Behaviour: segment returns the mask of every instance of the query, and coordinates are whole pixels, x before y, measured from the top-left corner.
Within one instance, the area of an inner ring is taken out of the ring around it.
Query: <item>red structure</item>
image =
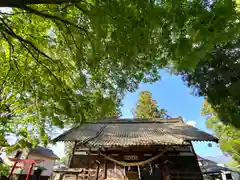
[[[13,176],[13,172],[15,168],[18,168],[27,169],[27,175],[26,180],[29,180],[29,176],[31,175],[32,170],[34,167],[36,163],[36,161],[35,160],[31,160],[27,159],[27,160],[12,158],[10,158],[8,159],[16,163],[13,164],[15,165],[13,165],[9,175],[9,179]],[[24,165],[21,166],[21,165],[18,166],[17,164],[19,163],[23,163]],[[28,164],[28,165],[25,166],[25,164]]]

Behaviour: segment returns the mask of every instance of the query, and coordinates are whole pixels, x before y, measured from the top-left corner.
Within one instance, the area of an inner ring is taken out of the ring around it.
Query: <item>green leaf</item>
[[[202,110],[202,115],[204,115],[207,119],[206,118],[207,127],[213,130],[215,134],[219,139],[219,142],[221,150],[227,153],[232,156],[232,157],[235,162],[235,167],[239,166],[240,164],[240,131],[233,126],[231,125],[226,125],[221,122],[217,114],[208,102],[205,99]]]
[[[1,117],[0,126],[1,134],[0,141],[4,142],[6,133],[11,133],[32,142],[46,143],[51,133],[57,127],[70,126],[114,115],[119,113],[120,103],[125,93],[135,91],[141,82],[154,82],[159,80],[159,69],[169,67],[178,72],[183,70],[192,72],[199,63],[211,53],[213,47],[239,38],[239,15],[232,1],[216,1],[211,5],[204,3],[206,1],[167,1],[155,2],[147,0],[137,1],[114,1],[82,1],[76,4],[68,4],[32,5],[16,8],[12,8],[10,12],[0,12],[0,83],[1,87],[0,98],[0,113],[5,115]],[[227,113],[229,109],[224,106],[222,112]],[[238,114],[234,113],[235,119],[239,118]],[[221,98],[221,91],[217,96]],[[237,84],[232,91],[238,88]],[[215,89],[220,89],[218,85]]]

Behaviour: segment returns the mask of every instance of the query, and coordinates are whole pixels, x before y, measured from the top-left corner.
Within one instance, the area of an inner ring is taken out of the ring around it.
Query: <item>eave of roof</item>
[[[29,151],[29,154],[36,156],[43,157],[51,159],[59,159],[59,157],[55,154],[54,153],[51,149],[40,146],[34,147],[33,146],[31,143],[27,142],[24,143],[26,143],[26,147]]]
[[[54,159],[55,160],[60,158],[55,154],[54,153],[51,149],[45,148],[38,146],[38,147],[31,149],[30,150],[29,154],[36,156],[42,157],[50,159]]]
[[[81,126],[76,127],[64,133],[53,140],[54,141],[76,141],[80,144],[92,147],[123,147],[144,146],[167,145],[185,145],[190,143],[190,141],[212,141],[216,142],[219,140],[217,138],[184,123],[181,117],[177,118],[167,119],[109,119],[92,123],[87,123]]]

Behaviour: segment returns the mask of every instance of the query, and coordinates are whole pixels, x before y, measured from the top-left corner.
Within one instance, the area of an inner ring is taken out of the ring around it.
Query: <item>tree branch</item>
[[[40,54],[49,59],[54,63],[56,62],[49,56],[43,52],[38,49],[33,43],[25,39],[24,39],[20,36],[15,33],[5,22],[2,18],[0,18],[2,22],[6,27],[5,32],[12,36],[20,41],[25,43],[29,45]]]
[[[4,19],[0,17],[0,19],[4,26],[2,26],[0,30],[16,39],[25,47],[28,52],[33,58],[36,62],[46,69],[54,78],[55,79],[66,94],[69,100],[73,100],[72,99],[68,94],[69,88],[66,84],[64,85],[62,81],[44,64],[40,61],[39,60],[29,48],[27,45],[28,45],[34,49],[37,53],[49,59],[55,64],[57,63],[53,60],[53,59],[43,52],[38,49],[32,42],[25,39],[18,35],[5,23]]]
[[[10,61],[11,61],[11,54],[13,53],[11,52],[12,50],[11,50],[11,47],[10,47],[10,55],[9,55],[9,65],[10,66],[9,69],[4,79],[3,83],[2,82],[1,89],[4,85],[11,70],[12,70],[11,64]],[[2,36],[8,41],[8,39],[7,39],[6,35],[3,32],[1,32]],[[9,45],[10,46],[10,45]]]
[[[7,78],[7,77],[12,69],[11,62],[10,64],[11,60],[13,59],[13,60],[16,67],[20,75],[23,76],[23,75],[18,67],[18,64],[14,58],[13,58],[12,57],[12,55],[14,51],[14,47],[13,45],[7,36],[2,32],[1,33],[6,41],[8,42],[10,54],[9,55],[9,63],[10,67],[7,74],[5,78],[6,78]],[[6,80],[7,79],[5,79],[3,83],[2,82],[2,86],[5,84]]]
[[[76,41],[70,29],[68,29],[70,28],[66,26],[66,28],[72,39],[75,45],[79,52],[81,52],[81,53],[80,53],[83,60],[84,60],[84,58],[82,52],[82,51],[78,46]],[[77,59],[77,60],[79,63],[80,64],[82,63]],[[91,41],[90,40],[90,42],[91,42]]]
[[[88,12],[89,11],[85,10],[82,8],[77,4],[75,4],[75,7],[79,10],[87,14]]]
[[[67,8],[72,6],[72,4],[67,4],[67,5],[60,9],[60,11],[62,11],[66,9],[67,9]]]
[[[35,9],[33,9],[25,5],[21,6],[18,7],[20,8],[36,15],[47,18],[54,20],[57,20],[65,24],[71,25],[72,26],[83,31],[87,34],[88,33],[87,30],[69,21],[65,19],[63,19],[59,17],[49,14],[41,12]]]
[[[71,46],[68,42],[66,37],[64,33],[60,31],[62,36],[63,36],[64,39],[67,45],[70,52],[71,52],[72,57],[73,59],[74,55],[72,48],[69,46]],[[74,78],[70,76],[71,80],[75,83],[76,83],[74,79],[72,79]],[[58,22],[55,22],[59,29],[60,29],[59,24]],[[67,70],[67,67],[65,67],[66,68]],[[70,68],[68,68],[68,69],[69,69]]]
[[[52,60],[53,62],[54,60],[44,53],[39,50],[33,43],[29,41],[24,39],[13,32],[13,30],[9,27],[8,26],[4,21],[2,18],[1,20],[3,23],[8,29],[5,29],[5,32],[17,39],[19,40],[19,41],[26,49],[36,61],[37,62],[46,69],[47,69],[48,73],[49,72],[59,83],[60,81],[52,72],[46,65],[39,61],[40,60],[36,57],[35,56],[32,52],[24,43],[25,43],[29,45],[40,54],[47,58]]]

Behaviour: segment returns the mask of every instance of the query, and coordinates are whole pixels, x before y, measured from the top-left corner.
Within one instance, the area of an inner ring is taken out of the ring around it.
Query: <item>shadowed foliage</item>
[[[230,124],[240,129],[240,107],[239,109],[240,101],[240,92],[239,94],[240,86],[240,60],[239,62],[240,54],[240,41],[235,42],[227,43],[222,45],[214,46],[212,53],[200,61],[193,72],[187,72],[183,73],[184,80],[187,82],[190,87],[193,87],[195,95],[208,97],[209,102],[218,114],[218,116],[222,122]]]

